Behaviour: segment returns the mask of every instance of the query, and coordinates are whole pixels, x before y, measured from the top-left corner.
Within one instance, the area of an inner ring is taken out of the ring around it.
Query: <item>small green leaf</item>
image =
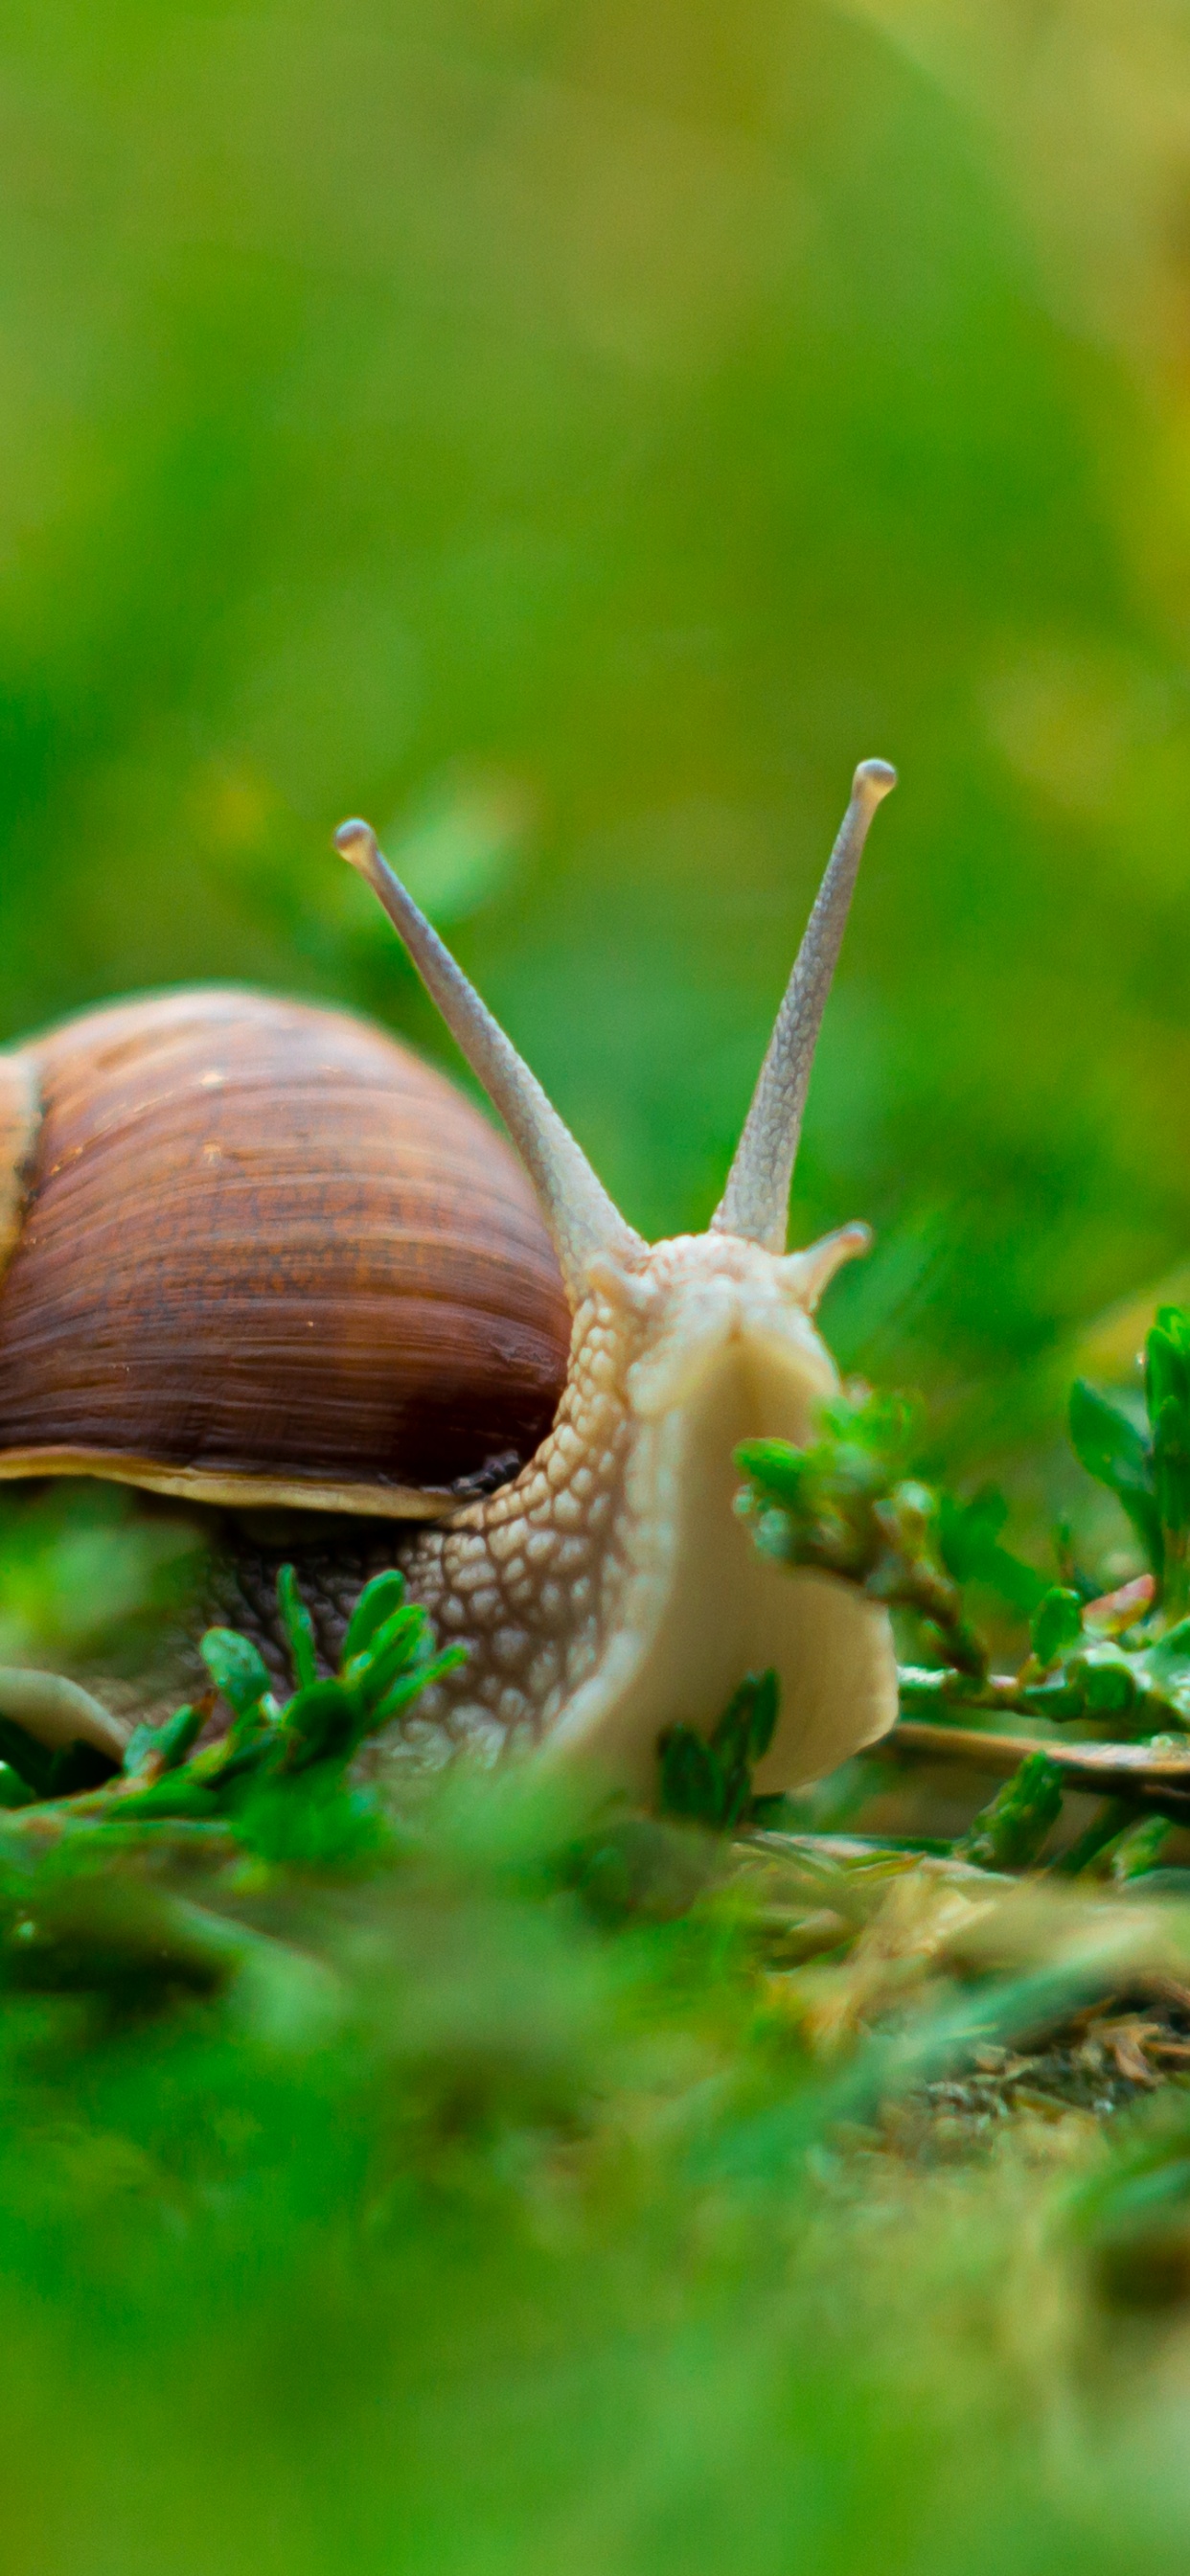
[[[207,1631],[200,1644],[200,1652],[214,1683],[238,1717],[245,1716],[263,1703],[270,1693],[270,1676],[259,1651],[249,1639],[230,1629],[214,1628]]]
[[[283,1739],[273,1702],[263,1701],[254,1704],[238,1717],[225,1737],[195,1758],[193,1769],[202,1778],[211,1777],[222,1788],[234,1781],[238,1783],[248,1774],[273,1760]]]
[[[825,1401],[820,1416],[825,1431],[839,1442],[846,1442],[877,1457],[892,1475],[901,1472],[917,1429],[919,1408],[916,1399],[896,1391],[885,1392],[855,1386]]]
[[[751,1774],[747,1763],[740,1763],[728,1768],[721,1765],[722,1781],[718,1822],[721,1828],[729,1830],[741,1822],[750,1809],[752,1797]]]
[[[715,1828],[723,1821],[724,1783],[719,1761],[711,1746],[692,1729],[675,1725],[665,1731],[660,1740],[661,1773],[660,1802],[662,1813]]]
[[[761,1760],[770,1747],[776,1726],[779,1704],[779,1684],[775,1670],[770,1669],[760,1674],[749,1674],[741,1683],[715,1727],[711,1740],[724,1766],[729,1768],[738,1762],[749,1766]]]
[[[400,1674],[427,1660],[433,1645],[433,1632],[427,1612],[420,1604],[409,1604],[397,1610],[376,1631],[365,1651],[344,1666],[343,1678],[348,1687],[358,1691],[368,1709],[378,1704]]]
[[[1120,1717],[1130,1711],[1136,1703],[1138,1686],[1134,1660],[1112,1641],[1103,1641],[1071,1656],[1066,1667],[1067,1680],[1081,1692],[1086,1711],[1093,1716]]]
[[[1070,1428],[1072,1441],[1082,1464],[1095,1478],[1115,1490],[1122,1481],[1128,1486],[1147,1483],[1149,1469],[1145,1442],[1138,1427],[1125,1412],[1083,1380],[1075,1380],[1070,1397]]]
[[[1160,1309],[1156,1322],[1145,1340],[1145,1399],[1150,1421],[1154,1426],[1165,1407],[1172,1404],[1184,1419],[1190,1414],[1190,1347],[1187,1340],[1187,1319],[1177,1308]]]
[[[753,1696],[749,1757],[753,1764],[760,1762],[770,1749],[776,1729],[780,1702],[780,1687],[776,1670],[771,1667],[750,1678]]]
[[[945,1492],[939,1496],[937,1523],[939,1554],[948,1573],[959,1584],[977,1580],[993,1590],[1021,1616],[1030,1618],[1047,1587],[1033,1569],[1000,1544],[1000,1532],[1007,1518],[1008,1505],[996,1488],[986,1487],[965,1504]]]
[[[954,1848],[956,1855],[989,1870],[1023,1869],[1036,1857],[1062,1807],[1062,1780],[1056,1765],[1041,1751],[1028,1755]]]
[[[399,1570],[392,1569],[376,1575],[364,1586],[354,1606],[344,1640],[341,1658],[341,1673],[345,1675],[349,1664],[368,1649],[376,1633],[404,1603],[406,1588],[404,1578]]]
[[[1152,1418],[1153,1452],[1153,1471],[1157,1508],[1162,1527],[1172,1533],[1180,1533],[1190,1527],[1190,1416],[1179,1398],[1171,1395],[1166,1397]]]
[[[1190,1681],[1190,1616],[1181,1620],[1134,1659],[1151,1680],[1162,1688]]]
[[[1086,1471],[1113,1492],[1132,1522],[1155,1571],[1161,1570],[1164,1551],[1150,1456],[1142,1435],[1129,1416],[1083,1380],[1077,1380],[1071,1391],[1068,1426],[1073,1447]]]
[[[1169,1817],[1154,1815],[1134,1821],[1118,1842],[1111,1858],[1111,1877],[1117,1885],[1126,1885],[1135,1879],[1143,1877],[1159,1865],[1166,1845],[1175,1829]]]
[[[338,1679],[317,1679],[296,1693],[285,1710],[285,1733],[291,1738],[290,1765],[299,1768],[310,1762],[350,1756],[361,1730],[361,1710],[355,1695]]]
[[[1129,1659],[1139,1683],[1153,1693],[1172,1719],[1182,1727],[1190,1723],[1190,1617],[1179,1622],[1162,1637]]]
[[[300,1593],[295,1568],[289,1563],[279,1569],[277,1580],[278,1603],[288,1642],[296,1686],[299,1691],[317,1679],[315,1632],[311,1615]]]
[[[157,1731],[158,1747],[164,1770],[171,1770],[179,1766],[187,1759],[206,1721],[209,1708],[202,1705],[184,1704],[165,1721]]]
[[[119,1802],[118,1815],[121,1822],[134,1822],[143,1817],[154,1820],[173,1818],[210,1823],[218,1822],[225,1812],[225,1801],[221,1799],[218,1783],[200,1776],[192,1764],[162,1775],[145,1786],[131,1791]]]
[[[202,1706],[185,1704],[160,1725],[140,1724],[134,1728],[125,1750],[123,1769],[127,1777],[136,1777],[154,1760],[162,1770],[175,1769],[186,1759],[202,1729],[208,1711]]]
[[[721,1830],[737,1824],[752,1809],[752,1770],[770,1748],[779,1711],[779,1684],[775,1669],[745,1676],[718,1720],[709,1741],[690,1728],[678,1724],[666,1730],[659,1740],[660,1772],[659,1811]]]
[[[368,1706],[365,1725],[361,1729],[361,1734],[372,1733],[386,1725],[424,1691],[467,1660],[467,1648],[460,1644],[445,1649],[397,1678],[379,1702]]]
[[[1031,1624],[1032,1650],[1038,1664],[1046,1669],[1056,1662],[1079,1637],[1082,1626],[1082,1602],[1079,1593],[1065,1587],[1055,1587],[1046,1592],[1034,1613]]]
[[[144,1770],[157,1752],[161,1730],[156,1725],[142,1722],[134,1727],[125,1746],[123,1768],[126,1777],[135,1778]]]
[[[766,1494],[785,1505],[795,1508],[802,1502],[807,1481],[813,1472],[811,1454],[783,1440],[765,1439],[743,1443],[734,1451],[734,1462],[737,1468]]]
[[[284,1775],[254,1784],[238,1809],[235,1822],[236,1839],[269,1863],[324,1870],[351,1868],[381,1859],[393,1851],[394,1832],[373,1791],[345,1781],[337,1769],[326,1767],[303,1769],[300,1786]]]
[[[747,1762],[751,1735],[753,1694],[752,1679],[749,1675],[736,1690],[713,1729],[711,1744],[725,1772]]]

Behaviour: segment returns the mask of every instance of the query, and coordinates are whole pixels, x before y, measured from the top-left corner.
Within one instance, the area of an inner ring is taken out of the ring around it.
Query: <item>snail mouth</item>
[[[624,1520],[617,1540],[630,1568],[621,1611],[597,1668],[567,1706],[552,1740],[558,1752],[579,1751],[646,1795],[655,1787],[658,1736],[675,1722],[709,1733],[744,1674],[774,1668],[781,1686],[781,1715],[774,1743],[756,1775],[761,1789],[793,1789],[815,1780],[886,1730],[896,1713],[895,1667],[886,1616],[863,1592],[826,1573],[775,1566],[761,1556],[734,1507],[739,1480],[733,1453],[744,1438],[774,1436],[805,1442],[818,1404],[835,1380],[822,1344],[792,1346],[784,1334],[737,1330],[701,1340],[669,1376],[672,1401],[641,1418],[626,1480]]]

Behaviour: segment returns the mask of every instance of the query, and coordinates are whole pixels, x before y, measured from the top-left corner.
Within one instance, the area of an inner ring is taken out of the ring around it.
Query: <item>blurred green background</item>
[[[1020,1433],[1048,1421],[1086,1325],[1190,1260],[1190,0],[263,0],[8,0],[0,45],[0,1039],[129,988],[213,975],[348,1000],[446,1052],[401,951],[328,840],[345,812],[366,811],[637,1223],[658,1233],[707,1220],[858,756],[894,758],[903,784],[875,830],[822,1046],[796,1187],[795,1236],[865,1214],[881,1242],[833,1293],[828,1330],[846,1363],[923,1384],[971,1464],[1006,1392]],[[554,1847],[574,1820],[533,1817],[507,1789],[458,1784],[388,1880],[302,1889],[246,1858],[209,1900],[247,1939],[230,1991],[173,1990],[169,1939],[194,1950],[208,1882],[101,1875],[89,1914],[48,1841],[27,1920],[8,1851],[0,2051],[0,2557],[22,2576],[363,2576],[725,2576],[1182,2574],[1189,2528],[1185,2250],[1155,2337],[1101,2309],[1072,2218],[1071,2175],[1111,2167],[1106,2128],[1049,2121],[983,2164],[837,2154],[834,2062],[807,2054],[788,1993],[733,1905],[602,1935],[562,1887]],[[64,1522],[54,1498],[4,1516],[3,1654],[67,1662],[169,1569],[103,1498]],[[1169,2119],[1185,2192],[1185,2091]]]
[[[894,757],[904,783],[875,832],[816,1079],[796,1193],[796,1236],[863,1212],[881,1229],[876,1260],[839,1285],[831,1328],[844,1360],[955,1393],[985,1386],[1190,1255],[1190,888],[1185,819],[1190,783],[1190,15],[1180,0],[738,0],[729,12],[700,0],[291,0],[250,8],[12,0],[0,50],[0,1034],[132,987],[210,975],[347,998],[436,1049],[443,1043],[386,928],[327,845],[344,811],[368,811],[635,1221],[655,1233],[706,1222],[857,756]]]

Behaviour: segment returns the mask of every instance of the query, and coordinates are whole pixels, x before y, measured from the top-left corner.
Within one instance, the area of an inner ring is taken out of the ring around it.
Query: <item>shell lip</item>
[[[443,1490],[434,1491],[392,1483],[347,1483],[332,1479],[190,1467],[100,1449],[46,1446],[0,1452],[0,1481],[58,1476],[90,1477],[211,1506],[280,1505],[348,1515],[424,1521],[442,1519],[458,1508],[457,1498]]]

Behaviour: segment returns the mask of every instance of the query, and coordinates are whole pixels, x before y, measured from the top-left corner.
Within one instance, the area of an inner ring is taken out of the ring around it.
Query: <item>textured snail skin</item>
[[[632,1273],[609,1264],[576,1313],[570,1368],[556,1424],[526,1471],[495,1495],[406,1543],[400,1554],[413,1593],[428,1606],[444,1638],[467,1642],[468,1662],[422,1701],[401,1742],[404,1752],[433,1761],[462,1741],[496,1752],[541,1743],[555,1759],[588,1753],[616,1782],[647,1790],[654,1775],[658,1732],[677,1717],[709,1729],[746,1670],[775,1667],[781,1684],[781,1723],[757,1785],[788,1789],[807,1783],[885,1731],[896,1715],[896,1667],[886,1614],[856,1588],[826,1574],[783,1569],[763,1560],[734,1510],[736,1442],[761,1431],[803,1441],[838,1375],[806,1311],[822,1277],[857,1244],[837,1238],[819,1264],[813,1255],[783,1259],[742,1241],[712,1234],[645,1246]]]
[[[85,1014],[0,1060],[0,1174],[8,1174],[8,1265],[0,1258],[0,1477],[86,1472],[208,1503],[284,1504],[419,1517],[448,1508],[454,1481],[480,1473],[493,1457],[529,1457],[554,1414],[571,1325],[557,1264],[530,1185],[506,1143],[450,1082],[383,1033],[348,1014],[236,991],[174,992]],[[31,1084],[40,1096],[39,1122],[30,1136]]]

